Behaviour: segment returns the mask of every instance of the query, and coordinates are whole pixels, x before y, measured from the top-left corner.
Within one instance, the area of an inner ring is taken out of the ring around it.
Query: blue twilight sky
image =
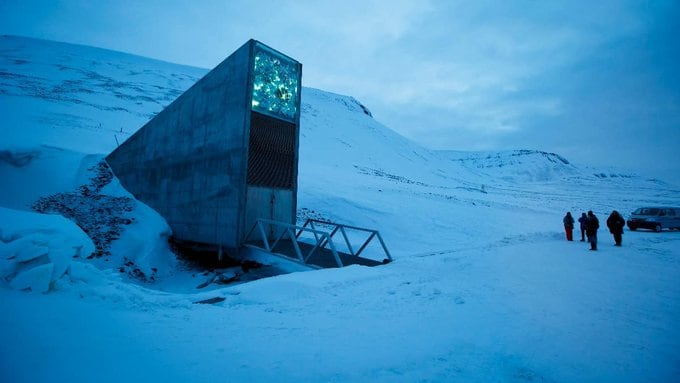
[[[436,149],[479,150],[536,149],[559,153],[574,162],[599,166],[616,166],[680,183],[680,1],[562,1],[350,0],[240,1],[236,0],[146,1],[115,0],[61,1],[0,0],[0,34],[13,34],[96,46],[204,68],[212,68],[250,38],[255,38],[303,62],[303,85],[353,96],[370,108],[376,119],[422,145]]]

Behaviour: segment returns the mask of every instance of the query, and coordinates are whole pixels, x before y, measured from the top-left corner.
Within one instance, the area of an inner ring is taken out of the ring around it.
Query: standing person
[[[580,224],[581,240],[579,241],[583,242],[585,240],[584,237],[586,229],[586,224],[588,217],[587,219],[586,213],[582,213],[581,217],[577,220]]]
[[[573,235],[572,235],[574,224],[574,218],[572,217],[570,212],[567,212],[563,220],[564,225],[567,239],[568,241],[572,241],[573,239]]]
[[[625,220],[617,210],[613,210],[606,222],[608,227],[610,231],[613,235],[615,242],[615,246],[621,246],[623,230],[625,225]]]
[[[590,250],[597,250],[597,231],[599,227],[599,221],[592,211],[590,209],[587,214],[586,229],[586,233],[588,237],[591,246]]]

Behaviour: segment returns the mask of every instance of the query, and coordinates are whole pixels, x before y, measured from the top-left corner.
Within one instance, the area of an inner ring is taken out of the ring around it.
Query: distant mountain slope
[[[595,168],[584,166],[577,166],[558,154],[535,150],[524,150],[488,152],[440,151],[438,153],[455,163],[459,164],[472,172],[492,178],[512,182],[545,182],[565,180],[575,178],[595,180],[611,180],[627,183],[641,183],[641,186],[658,185],[670,187],[660,180],[647,179],[636,174],[615,169]]]
[[[442,151],[442,154],[472,171],[508,181],[530,182],[535,181],[549,181],[577,175],[580,171],[566,159],[556,154],[533,150],[515,150],[513,151],[491,152],[468,152]]]

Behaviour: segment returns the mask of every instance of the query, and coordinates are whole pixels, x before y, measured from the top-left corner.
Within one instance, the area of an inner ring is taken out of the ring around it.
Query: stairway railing
[[[339,232],[341,233],[350,254],[357,257],[363,252],[374,237],[377,237],[383,250],[389,261],[393,260],[379,232],[375,230],[354,226],[315,219],[307,219],[301,228],[305,228],[309,225],[315,232],[317,230],[316,225],[321,225],[333,228],[328,235],[329,240],[331,239]],[[359,248],[359,250],[355,253],[348,237],[347,232],[348,229],[354,231],[369,233],[369,235]],[[297,236],[299,237],[302,233],[302,231],[298,231]],[[320,239],[315,236],[318,241]]]
[[[379,232],[375,230],[314,219],[308,219],[302,226],[266,219],[258,219],[245,237],[246,245],[252,247],[259,248],[268,252],[276,254],[277,245],[284,239],[290,239],[295,252],[295,261],[313,267],[319,267],[308,262],[311,257],[320,249],[329,249],[338,267],[344,266],[333,239],[337,232],[341,233],[350,255],[354,257],[359,257],[373,239],[377,237],[386,256],[384,264],[393,260]],[[347,233],[348,230],[369,233],[368,237],[355,253]],[[311,233],[314,239],[313,246],[304,254],[300,245],[303,240],[302,233]],[[253,234],[258,230],[264,247],[255,246],[251,243]],[[271,240],[266,231],[273,227],[277,229],[273,232],[279,233]],[[324,226],[333,229],[329,232],[321,230],[316,226]]]

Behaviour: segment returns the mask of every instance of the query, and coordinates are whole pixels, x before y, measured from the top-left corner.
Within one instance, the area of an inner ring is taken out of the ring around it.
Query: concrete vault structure
[[[241,246],[248,231],[260,217],[294,225],[296,218],[301,79],[301,63],[254,40],[250,40],[207,74],[105,158],[125,188],[136,197],[160,213],[172,228],[174,238],[179,241],[216,245],[235,249]]]

